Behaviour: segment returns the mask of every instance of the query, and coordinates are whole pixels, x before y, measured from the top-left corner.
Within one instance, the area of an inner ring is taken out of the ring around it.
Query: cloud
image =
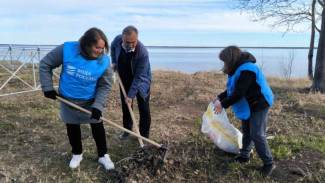
[[[19,26],[37,25],[42,26],[50,26],[54,24],[58,27],[65,27],[76,26],[73,24],[97,24],[101,22],[103,26],[114,30],[117,24],[128,24],[132,23],[149,30],[156,29],[164,30],[168,29],[177,30],[196,30],[219,31],[217,30],[229,31],[234,30],[244,19],[247,23],[247,16],[239,16],[238,12],[235,17],[230,11],[235,11],[230,9],[226,11],[219,9],[227,6],[226,1],[198,0],[189,0],[183,1],[167,0],[158,2],[146,0],[142,1],[81,1],[57,1],[55,2],[38,0],[29,2],[14,0],[0,4],[0,14],[4,20],[1,19],[0,24],[3,26],[8,26],[12,27]],[[245,27],[244,30],[256,31],[257,24],[249,23],[251,26]],[[12,23],[9,26],[8,21]]]
[[[253,33],[270,32],[270,29],[265,25],[255,22],[250,22],[247,14],[229,8],[231,1],[223,0],[166,0],[162,1],[142,0],[134,1],[128,0],[118,1],[96,0],[91,1],[81,0],[64,0],[52,1],[36,0],[30,1],[20,0],[0,1],[0,40],[9,43],[29,43],[33,41],[36,44],[58,44],[68,40],[77,40],[89,27],[96,27],[100,28],[109,35],[110,39],[115,35],[121,32],[124,27],[131,24],[136,26],[142,32],[149,32],[164,35],[167,31],[170,36],[177,35],[181,32],[185,34],[189,33],[202,35],[212,33],[222,32],[233,33]],[[159,37],[155,38],[156,42],[160,42]]]

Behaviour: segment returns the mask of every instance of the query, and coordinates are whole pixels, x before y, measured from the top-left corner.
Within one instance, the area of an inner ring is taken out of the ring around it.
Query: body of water
[[[223,48],[224,47],[218,47],[214,48],[208,47],[156,47],[148,46],[149,56],[152,70],[168,70],[179,71],[190,74],[201,71],[211,71],[213,70],[220,71],[224,63],[219,60],[218,55]],[[241,47],[242,51],[247,51],[253,54],[257,60],[256,65],[261,68],[265,75],[270,76],[277,76],[284,77],[283,71],[284,67],[280,63],[288,64],[291,59],[292,61],[292,68],[291,77],[296,78],[300,78],[307,77],[308,61],[307,57],[308,53],[308,48],[272,48],[246,47],[248,48]],[[16,45],[0,44],[0,60],[18,60],[24,62],[29,62],[33,59],[40,59],[46,55],[51,50],[58,45]],[[314,53],[313,65],[315,66],[316,50],[315,48]],[[36,51],[40,49],[40,52]]]
[[[150,61],[152,70],[167,70],[180,71],[186,73],[192,74],[199,71],[210,71],[215,70],[220,71],[223,65],[223,63],[219,60],[218,55],[223,48],[209,48],[165,47],[148,47]],[[256,65],[261,68],[265,75],[270,76],[277,76],[284,77],[283,70],[283,65],[280,63],[288,64],[290,60],[292,60],[291,75],[292,78],[300,78],[307,77],[308,71],[308,48],[240,48],[244,51],[247,51],[253,54],[257,60]],[[313,65],[315,65],[316,51],[314,49],[314,54]]]

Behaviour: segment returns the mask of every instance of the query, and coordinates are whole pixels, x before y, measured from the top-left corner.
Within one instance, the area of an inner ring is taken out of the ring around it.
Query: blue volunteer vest
[[[105,54],[101,60],[87,60],[82,57],[79,53],[78,46],[78,42],[65,42],[63,49],[63,61],[61,77],[59,88],[59,93],[64,96],[68,98],[81,99],[86,99],[84,100],[90,99],[95,97],[96,91],[97,81],[108,68],[110,59]]]
[[[250,62],[249,62],[240,66],[236,71],[231,77],[228,74],[227,89],[227,93],[229,97],[234,90],[235,89],[235,85],[241,73],[241,71],[246,70],[254,72],[256,75],[256,81],[259,85],[261,88],[261,92],[270,106],[274,103],[273,102],[274,97],[272,92],[261,70],[254,64]],[[250,110],[246,97],[244,97],[241,99],[233,105],[232,104],[232,108],[237,118],[241,120],[247,120],[250,116]]]

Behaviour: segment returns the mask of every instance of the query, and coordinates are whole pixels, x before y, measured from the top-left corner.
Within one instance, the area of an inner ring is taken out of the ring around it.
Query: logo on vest
[[[79,78],[86,80],[95,81],[98,79],[94,77],[91,77],[91,72],[85,70],[79,69],[77,69],[77,72],[76,77]]]
[[[68,64],[67,68],[67,72],[66,70],[67,74],[68,74],[73,76],[75,72],[76,68],[72,66],[69,66]]]
[[[85,80],[91,81],[95,81],[98,79],[95,77],[91,77],[91,72],[84,70],[80,69],[76,69],[75,67],[68,65],[67,68],[66,73],[72,76],[76,76],[74,77],[79,78]]]

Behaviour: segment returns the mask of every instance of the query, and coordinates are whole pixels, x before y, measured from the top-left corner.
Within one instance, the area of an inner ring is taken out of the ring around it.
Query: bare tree
[[[262,48],[262,53],[261,58],[258,62],[258,66],[261,71],[264,72],[265,68],[266,59],[265,61],[264,56],[264,52]]]
[[[314,46],[315,34],[315,30],[318,30],[320,35],[317,53],[315,71],[312,88],[320,91],[325,92],[325,68],[324,64],[325,60],[324,51],[325,46],[324,43],[325,39],[323,35],[325,31],[325,18],[321,18],[325,16],[324,9],[324,0],[234,0],[238,2],[235,8],[240,9],[249,13],[253,21],[260,21],[264,22],[267,20],[271,20],[272,23],[270,24],[271,28],[285,27],[284,34],[290,31],[305,31],[298,28],[297,29],[297,25],[308,22],[311,23],[309,27],[305,27],[305,30],[311,29],[310,46],[308,56],[308,74],[311,79],[312,77],[312,62]],[[318,29],[316,25],[321,19],[321,29]]]
[[[295,50],[290,50],[288,54],[288,58],[287,59],[282,56],[279,62],[279,66],[281,75],[286,78],[290,78],[292,73],[293,66],[293,62],[296,56],[296,54]]]
[[[322,12],[321,30],[320,31],[319,41],[317,51],[316,61],[314,78],[312,86],[313,89],[316,90],[323,92],[325,92],[325,65],[324,67],[325,59],[325,15],[324,0],[318,0],[319,4],[323,7]]]
[[[311,12],[310,17],[311,15],[311,34],[310,45],[308,55],[308,76],[310,80],[313,80],[313,66],[312,68],[313,59],[314,43],[315,37],[316,21],[315,17],[316,11],[315,7],[316,5],[316,0],[312,0],[312,5]]]

